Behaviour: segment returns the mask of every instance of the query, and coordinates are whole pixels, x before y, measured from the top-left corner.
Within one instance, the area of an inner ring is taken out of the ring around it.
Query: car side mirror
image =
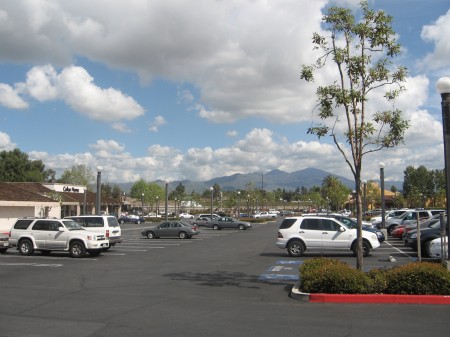
[[[58,229],[59,232],[63,232],[64,231],[64,227],[63,226],[59,226]]]
[[[345,232],[346,230],[344,227],[340,226],[339,229],[340,232]]]

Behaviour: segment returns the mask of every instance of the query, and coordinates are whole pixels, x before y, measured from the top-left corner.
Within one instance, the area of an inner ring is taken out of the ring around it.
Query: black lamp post
[[[239,191],[237,191],[238,199],[238,206],[237,219],[241,218],[240,217],[240,196],[241,192]]]
[[[381,228],[385,229],[385,197],[384,178],[384,170],[385,164],[382,162],[379,163],[380,169],[380,177],[381,201],[381,217],[382,219]]]
[[[101,204],[101,174],[102,168],[101,166],[97,166],[97,181],[96,200],[96,207],[95,205],[96,210],[95,210],[97,215],[101,215],[101,208],[100,210]]]
[[[446,200],[447,222],[447,242],[450,242],[450,230],[448,230],[449,217],[450,211],[450,192],[449,188],[450,180],[450,118],[450,77],[443,77],[438,80],[436,84],[436,88],[442,99],[441,103],[442,109],[443,136],[444,140],[444,152],[445,164],[446,186]]]
[[[214,188],[212,187],[210,187],[211,197],[211,221],[213,221],[213,200]]]
[[[363,186],[363,214],[365,217],[367,210],[367,202],[366,198],[367,192],[367,182],[366,180],[362,180]]]
[[[141,204],[141,208],[142,216],[144,216],[144,193],[142,193]]]

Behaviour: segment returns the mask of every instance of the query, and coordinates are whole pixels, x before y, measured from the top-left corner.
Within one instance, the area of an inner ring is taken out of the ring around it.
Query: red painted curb
[[[309,294],[309,302],[321,302],[344,303],[390,303],[413,304],[450,304],[450,296],[432,295],[398,295],[376,294]]]

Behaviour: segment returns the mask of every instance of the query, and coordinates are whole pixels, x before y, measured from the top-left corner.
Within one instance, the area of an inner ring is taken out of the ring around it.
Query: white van
[[[72,219],[81,224],[84,228],[94,232],[98,232],[104,234],[109,241],[109,247],[114,246],[118,243],[122,242],[121,232],[121,228],[118,222],[116,217],[111,215],[81,215],[79,216],[69,216],[64,218]]]

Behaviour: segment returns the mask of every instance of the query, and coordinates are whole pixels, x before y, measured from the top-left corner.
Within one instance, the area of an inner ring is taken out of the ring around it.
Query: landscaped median
[[[290,296],[293,298],[316,303],[386,303],[409,304],[450,304],[450,296],[440,295],[407,295],[385,294],[344,294],[304,293],[299,290],[299,282],[293,286]]]
[[[439,264],[429,263],[411,263],[407,265],[392,268],[374,269],[367,273],[353,269],[346,264],[338,260],[321,258],[317,258],[305,262],[300,268],[300,281],[292,288],[291,297],[312,302],[357,303],[387,303],[420,304],[450,304],[450,272]]]

